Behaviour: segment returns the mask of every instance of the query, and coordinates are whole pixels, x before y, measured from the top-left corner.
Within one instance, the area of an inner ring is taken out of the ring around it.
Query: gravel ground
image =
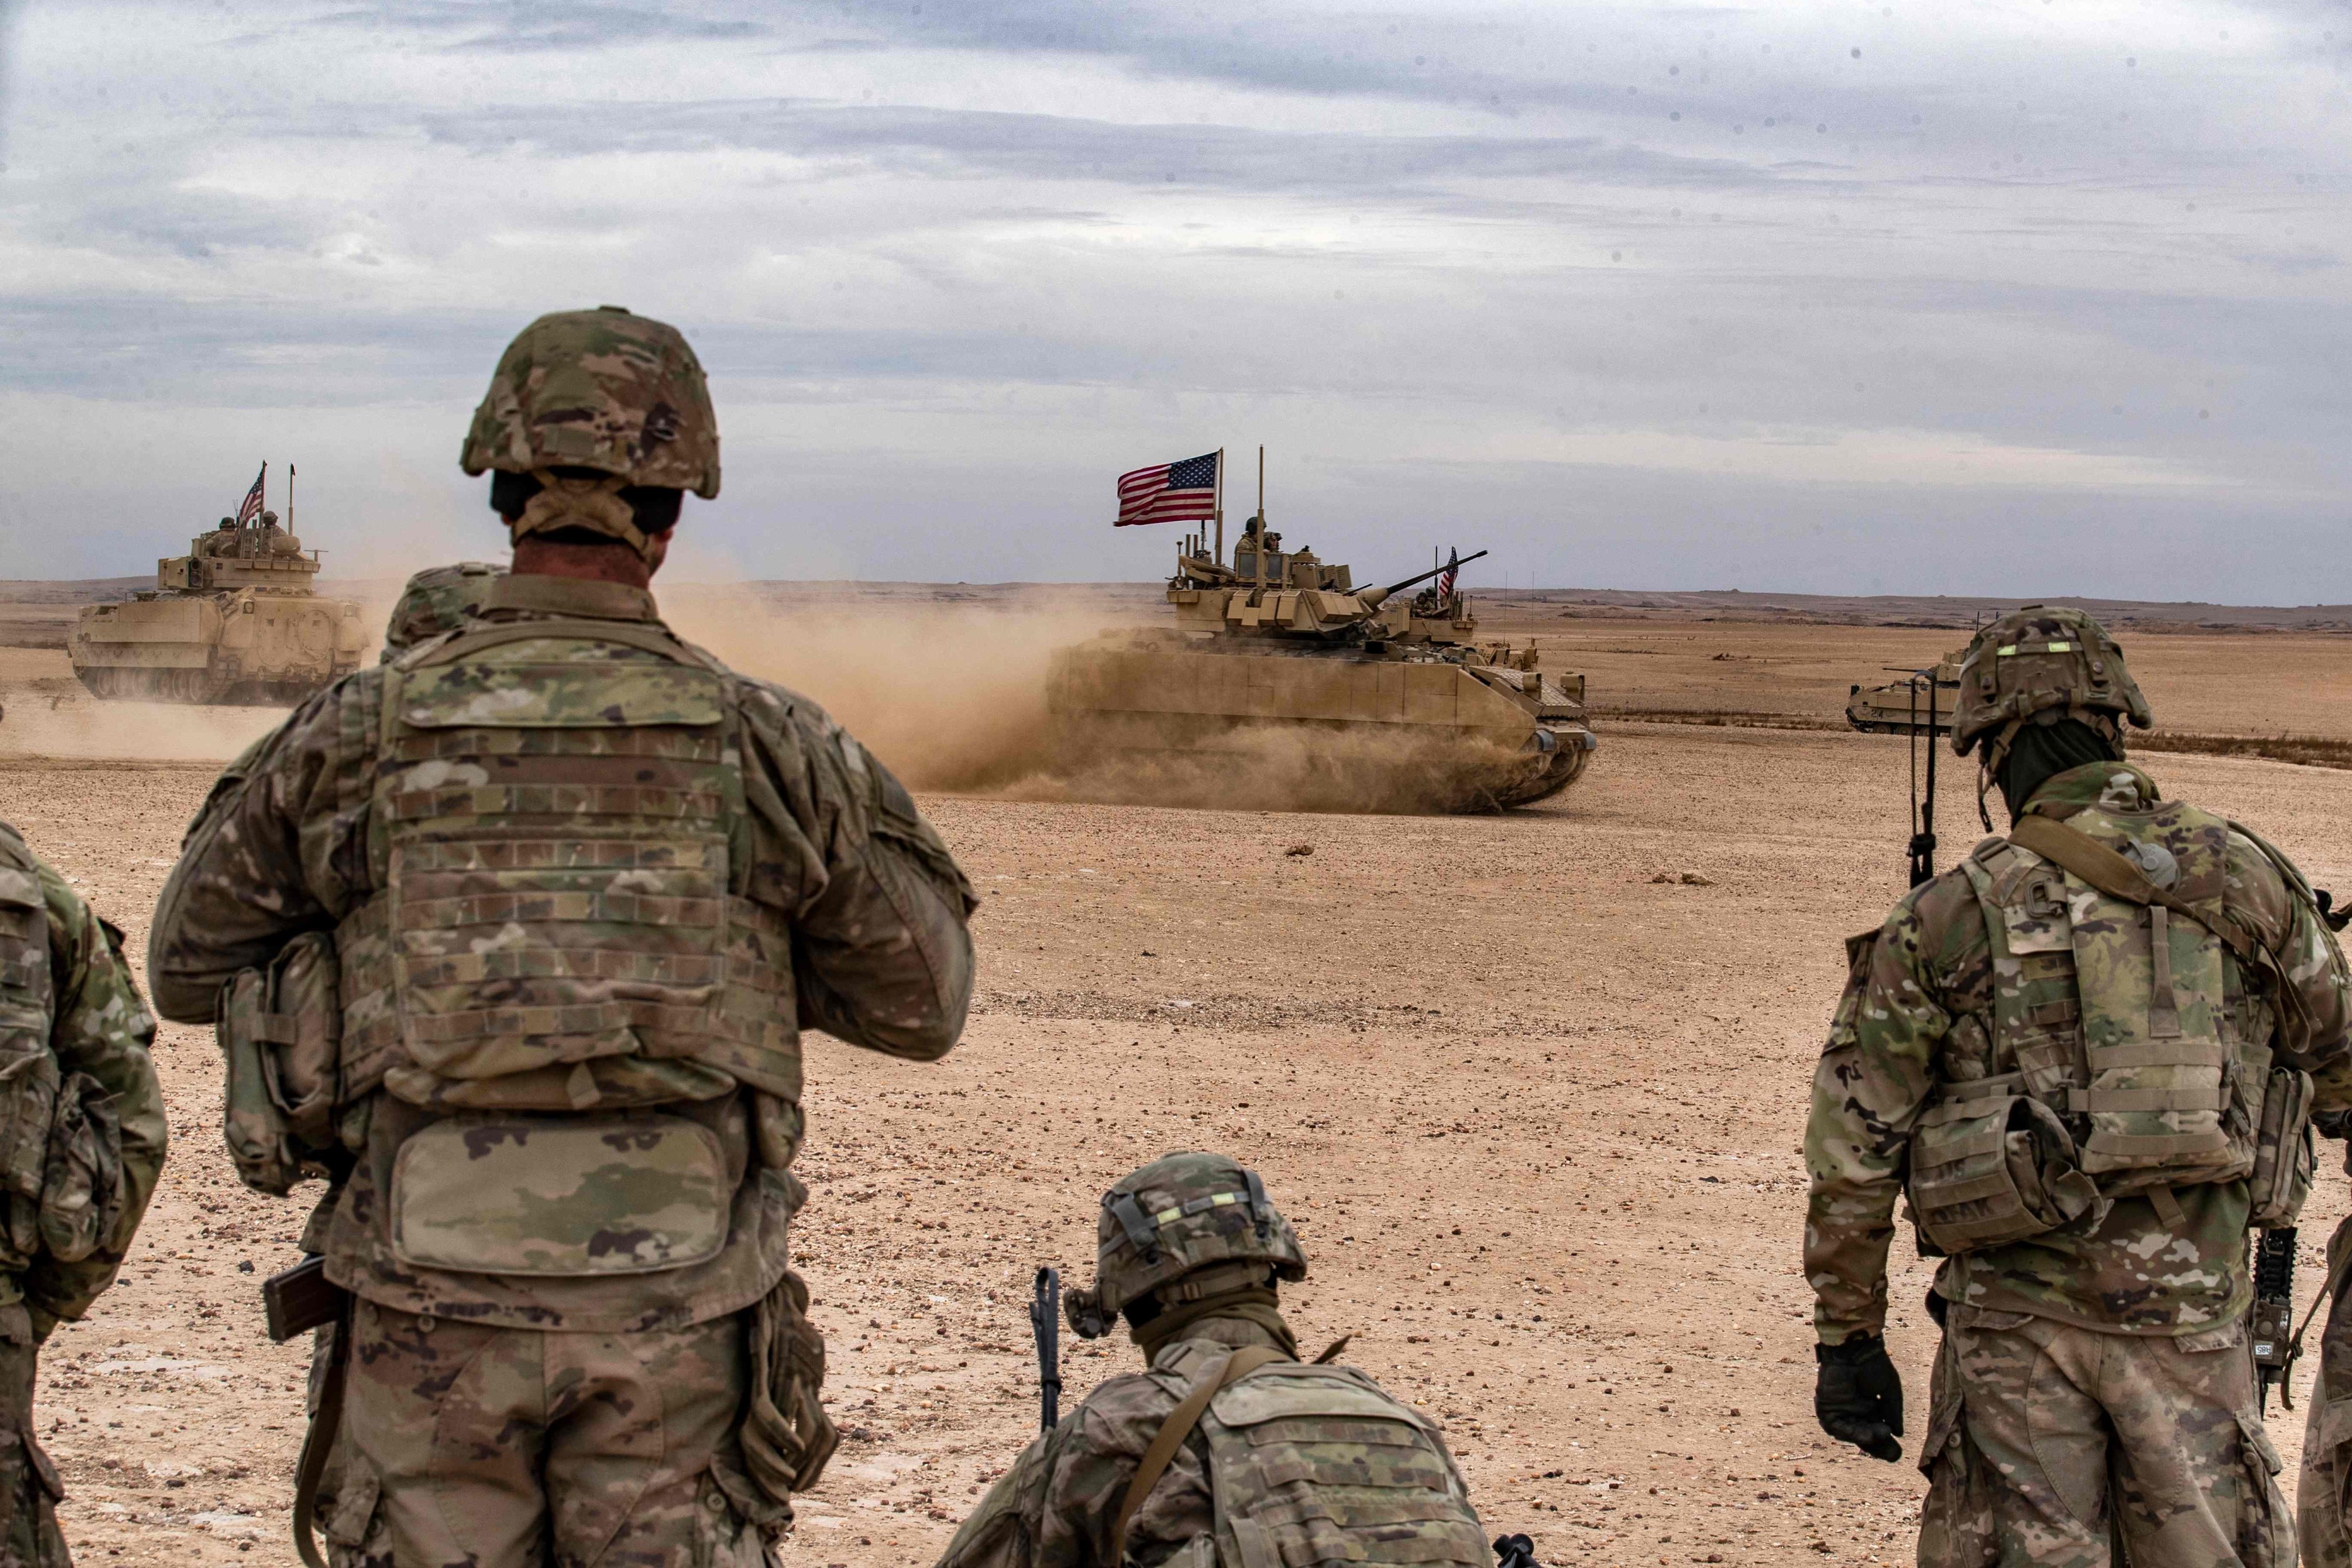
[[[1908,1558],[1920,1478],[1829,1447],[1811,1424],[1809,1300],[1797,1267],[1804,1183],[1798,1147],[1811,1065],[1843,974],[1839,938],[1880,920],[1903,876],[1903,743],[1843,733],[1614,725],[1585,782],[1538,810],[1489,819],[1315,816],[924,796],[982,892],[980,994],[965,1043],[942,1064],[909,1066],[813,1037],[803,1258],[835,1356],[827,1397],[848,1436],[785,1557],[825,1568],[925,1561],[1035,1425],[1034,1373],[1023,1308],[1038,1262],[1088,1278],[1098,1192],[1134,1164],[1177,1147],[1220,1148],[1259,1166],[1314,1262],[1287,1307],[1309,1346],[1353,1333],[1347,1358],[1443,1418],[1489,1524],[1532,1533],[1547,1563],[1872,1563]],[[262,1338],[257,1281],[289,1262],[304,1207],[238,1188],[218,1145],[219,1064],[207,1030],[166,1026],[158,1044],[176,1147],[123,1281],[45,1355],[39,1426],[68,1482],[68,1532],[86,1563],[292,1562],[286,1529],[307,1353]],[[143,948],[148,911],[214,765],[28,756],[73,716],[19,698],[55,672],[20,654],[0,663],[0,811]],[[2238,759],[2161,757],[2170,790],[2259,824],[2326,885],[2352,876],[2352,775]],[[71,750],[152,734],[218,758],[267,719],[121,707],[75,721]],[[2248,638],[2188,706],[2264,722],[2262,692],[2280,689],[2304,728],[2315,705],[2292,674],[2249,681],[2290,638]],[[1919,1429],[1933,1331],[1917,1306],[1928,1271],[1900,1256],[1893,1341]],[[1137,1358],[1117,1339],[1071,1350],[1067,1399]],[[2346,1205],[2332,1172],[2306,1217],[2305,1299],[2318,1284],[2317,1243]],[[1949,779],[1943,808],[1954,850],[1974,839],[1967,788]],[[1875,662],[1885,633],[1812,627],[1807,638],[1860,637],[1850,660]],[[1780,628],[1700,627],[1725,644]],[[2293,1463],[2299,1414],[2278,1431]]]

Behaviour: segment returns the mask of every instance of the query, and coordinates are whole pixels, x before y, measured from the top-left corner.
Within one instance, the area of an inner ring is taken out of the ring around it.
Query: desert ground
[[[1365,816],[1091,804],[1023,773],[998,742],[1033,728],[1042,650],[1102,617],[971,612],[954,621],[679,616],[728,656],[811,689],[907,773],[979,889],[980,988],[964,1043],[940,1064],[911,1066],[812,1037],[802,1258],[834,1356],[827,1397],[847,1436],[784,1561],[839,1568],[926,1561],[1036,1426],[1035,1371],[1023,1308],[1038,1263],[1089,1278],[1098,1193],[1136,1163],[1179,1147],[1226,1150],[1260,1169],[1313,1259],[1286,1306],[1309,1349],[1349,1333],[1346,1358],[1442,1419],[1491,1527],[1530,1533],[1546,1563],[1888,1563],[1908,1558],[1921,1478],[1828,1444],[1812,1424],[1810,1300],[1798,1265],[1805,1178],[1798,1149],[1811,1065],[1843,976],[1842,937],[1876,923],[1903,888],[1906,745],[1832,728],[1850,682],[1932,659],[1959,640],[1949,626],[1701,618],[1706,608],[1560,605],[1528,596],[1488,629],[1538,640],[1547,667],[1586,671],[1602,748],[1581,783],[1533,810],[1490,817]],[[39,1431],[68,1480],[67,1530],[85,1562],[293,1562],[286,1528],[308,1353],[263,1338],[257,1281],[288,1264],[305,1208],[240,1189],[218,1145],[220,1067],[208,1030],[165,1026],[157,1043],[176,1143],[122,1282],[45,1352]],[[0,648],[0,811],[143,948],[152,903],[214,769],[277,715],[94,704],[76,694],[61,652]],[[2137,632],[2129,654],[2166,725],[2193,733],[2352,737],[2352,639],[2314,629]],[[2257,823],[2324,885],[2352,886],[2352,773],[2239,756],[2152,754],[2167,791]],[[1920,1306],[1929,1270],[1898,1240],[1891,1335],[1918,1438],[1934,1334]],[[2304,1226],[2303,1300],[2319,1286],[2319,1246],[2347,1206],[2333,1153]],[[1138,1359],[1128,1342],[1066,1340],[1067,1402]],[[1978,837],[1969,779],[1948,768],[1940,805],[1948,863]],[[2291,1468],[2302,1424],[2271,1407]]]

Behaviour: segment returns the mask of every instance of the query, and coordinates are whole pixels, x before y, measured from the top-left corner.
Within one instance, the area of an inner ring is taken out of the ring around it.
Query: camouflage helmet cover
[[[463,447],[461,468],[471,477],[491,469],[530,474],[568,466],[597,469],[634,485],[689,489],[707,500],[718,496],[720,479],[718,433],[702,366],[677,328],[614,306],[543,315],[522,331],[503,353]]]
[[[409,579],[389,618],[383,654],[385,659],[459,626],[467,615],[479,608],[495,580],[507,574],[506,567],[478,562],[469,562],[417,572]]]
[[[1962,660],[1951,730],[1953,750],[1965,756],[1982,741],[1988,763],[1995,763],[2022,724],[2074,718],[2105,729],[2120,743],[2120,719],[2141,730],[2152,726],[2152,711],[2124,661],[2122,649],[2096,620],[2077,608],[2035,605],[2023,607],[1979,630]]]
[[[1229,1157],[1203,1152],[1169,1153],[1122,1179],[1104,1194],[1099,1220],[1097,1277],[1093,1289],[1069,1292],[1065,1315],[1081,1337],[1101,1337],[1128,1304],[1185,1276],[1219,1264],[1256,1261],[1268,1265],[1279,1279],[1295,1281],[1306,1278],[1307,1260],[1295,1233],[1268,1200],[1258,1174]]]

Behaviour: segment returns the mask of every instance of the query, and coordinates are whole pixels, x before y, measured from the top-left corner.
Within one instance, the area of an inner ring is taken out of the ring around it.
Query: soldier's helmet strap
[[[1261,1178],[1254,1169],[1243,1166],[1242,1173],[1257,1234],[1261,1240],[1266,1239],[1270,1234],[1272,1211]]]
[[[1119,1222],[1128,1240],[1147,1264],[1157,1264],[1160,1255],[1156,1226],[1145,1216],[1132,1194],[1114,1193],[1105,1194],[1105,1205]]]

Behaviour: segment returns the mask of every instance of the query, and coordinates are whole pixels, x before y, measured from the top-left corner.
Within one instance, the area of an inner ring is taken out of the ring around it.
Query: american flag
[[[1454,597],[1459,564],[1458,550],[1449,550],[1449,558],[1445,568],[1436,580],[1436,590],[1441,602],[1449,602]]]
[[[257,519],[262,510],[267,468],[266,461],[238,510],[236,520],[237,526],[242,527]]]
[[[1175,462],[1138,469],[1120,476],[1117,483],[1119,506],[1115,526],[1209,520],[1215,514],[1220,453],[1212,453]]]

